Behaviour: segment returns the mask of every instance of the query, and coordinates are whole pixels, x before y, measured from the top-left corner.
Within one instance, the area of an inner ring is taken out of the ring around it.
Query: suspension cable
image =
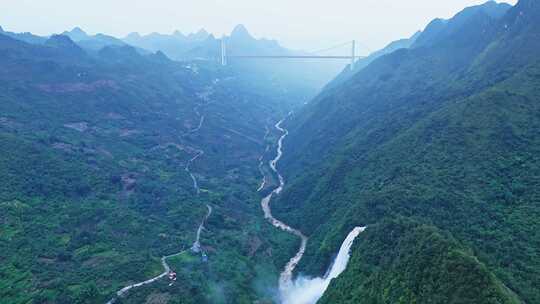
[[[339,48],[340,47],[353,43],[350,41],[346,41],[348,42],[341,43],[337,45],[327,48],[314,51],[311,51],[307,53],[314,54],[320,53],[324,52]]]

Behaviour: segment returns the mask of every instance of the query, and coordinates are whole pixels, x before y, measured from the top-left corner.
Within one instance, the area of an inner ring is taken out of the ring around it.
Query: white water
[[[261,204],[265,218],[275,227],[299,237],[301,241],[300,246],[295,256],[291,258],[280,275],[279,282],[279,288],[281,293],[289,289],[293,285],[292,281],[292,277],[294,270],[301,259],[302,258],[306,248],[308,238],[300,231],[289,226],[283,222],[273,217],[270,206],[271,199],[274,194],[276,195],[280,194],[283,189],[285,183],[283,178],[277,169],[277,164],[281,158],[283,153],[282,151],[283,141],[288,134],[288,130],[280,127],[284,120],[280,120],[275,126],[276,129],[283,133],[278,141],[277,154],[275,158],[268,163],[272,171],[278,176],[279,186],[268,195],[261,200]]]
[[[286,290],[282,290],[282,304],[314,304],[321,298],[328,287],[332,279],[336,278],[346,269],[350,256],[350,249],[355,239],[360,233],[364,231],[366,227],[355,227],[348,235],[342,244],[335,260],[331,267],[323,278],[309,278],[301,277],[294,281]]]
[[[300,246],[295,256],[291,258],[280,275],[279,281],[280,299],[281,304],[314,304],[321,298],[328,287],[332,279],[336,278],[346,269],[350,256],[350,249],[355,239],[367,227],[356,227],[350,232],[342,244],[336,257],[332,265],[325,276],[321,278],[312,278],[300,277],[294,281],[292,279],[294,270],[302,258],[305,252],[308,238],[300,231],[293,228],[273,217],[270,206],[272,196],[280,194],[285,184],[284,179],[277,169],[277,165],[283,154],[282,148],[284,139],[289,134],[287,129],[280,127],[284,120],[280,120],[274,127],[284,134],[278,139],[277,156],[269,162],[270,169],[277,175],[279,182],[279,186],[268,195],[261,200],[261,204],[265,217],[273,226],[297,236],[302,240]],[[258,190],[259,191],[264,187],[266,180],[263,174],[263,181]]]

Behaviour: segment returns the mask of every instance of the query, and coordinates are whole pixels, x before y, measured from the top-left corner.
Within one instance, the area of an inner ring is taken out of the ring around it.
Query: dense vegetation
[[[256,81],[256,76],[250,75],[250,82],[233,68],[216,68],[216,64],[201,62],[173,62],[160,53],[145,55],[128,46],[107,46],[98,51],[86,51],[64,36],[54,36],[41,44],[29,44],[0,34],[0,181],[0,303],[104,303],[118,290],[126,285],[147,279],[162,272],[160,257],[191,247],[198,226],[206,213],[206,203],[215,207],[200,241],[210,260],[204,264],[197,255],[186,253],[181,258],[190,261],[189,267],[173,259],[170,264],[181,276],[177,284],[171,286],[164,280],[127,295],[121,302],[139,303],[161,295],[160,290],[176,300],[188,296],[198,303],[215,302],[217,296],[225,303],[250,303],[256,299],[271,298],[277,274],[289,249],[295,246],[290,237],[273,229],[263,221],[255,192],[260,180],[257,160],[265,150],[265,126],[273,123],[310,92],[291,88],[287,90],[270,83]],[[190,167],[201,188],[201,194],[197,195],[185,166],[200,151],[205,151]],[[209,292],[217,286],[223,286],[221,293]],[[266,267],[258,266],[262,259]]]
[[[315,92],[294,74],[280,78],[292,65],[239,64],[223,67],[207,61],[173,62],[161,52],[153,53],[131,47],[115,38],[72,31],[66,35],[84,35],[78,45],[66,36],[41,37],[0,31],[0,284],[0,303],[105,303],[120,288],[162,273],[160,257],[185,250],[168,262],[179,278],[172,286],[167,278],[131,291],[117,303],[270,303],[275,299],[278,272],[297,249],[297,239],[270,226],[262,217],[256,190],[260,181],[259,158],[271,159],[272,149],[265,150],[279,135],[270,126]],[[435,20],[420,34],[393,44],[359,64],[355,72],[343,73],[316,98],[285,123],[290,131],[280,169],[288,180],[284,192],[272,203],[274,215],[311,237],[298,270],[309,275],[323,275],[345,236],[353,226],[369,226],[356,240],[347,270],[332,283],[320,303],[540,303],[540,4],[534,0],[521,0],[516,7],[491,2],[467,9],[449,20]],[[240,26],[229,37],[232,51],[287,52],[274,42],[254,39]],[[209,204],[214,208],[200,239],[208,261],[188,250]],[[218,40],[210,36],[198,41],[193,54],[216,56]],[[188,167],[201,190],[197,195]]]
[[[402,49],[378,59],[339,86],[326,90],[288,123],[291,134],[285,143],[285,156],[281,167],[289,182],[279,202],[274,204],[278,216],[310,236],[306,254],[300,265],[300,272],[315,275],[323,274],[345,235],[355,225],[375,225],[387,218],[411,218],[452,235],[458,247],[487,267],[483,273],[495,276],[492,286],[502,284],[517,295],[518,300],[525,303],[540,303],[540,242],[540,158],[540,54],[540,6],[537,1],[522,0],[516,7],[502,10],[492,3],[466,10],[450,20],[433,22],[409,49]],[[369,286],[342,282],[324,298],[327,303],[339,303],[339,291],[350,289],[345,295],[356,295],[377,290],[382,297],[384,288],[390,288],[388,298],[374,298],[373,303],[393,303],[402,296],[405,302],[429,303],[451,303],[454,299],[449,294],[431,291],[424,296],[414,292],[434,287],[424,280],[411,291],[408,278],[399,277],[405,286],[397,291],[390,287],[394,269],[408,269],[396,262],[385,266],[386,272],[371,275],[365,271],[347,274],[357,280],[364,274],[377,278],[377,285]],[[414,246],[405,250],[435,274],[445,274],[437,263],[431,263],[421,246],[405,243],[399,246]],[[479,296],[483,296],[481,284],[447,276],[449,286],[464,288],[472,284]],[[350,268],[374,267],[372,259],[358,259],[363,253],[357,245]],[[394,246],[373,246],[381,256],[395,257]],[[421,236],[411,230],[411,236]],[[380,243],[387,240],[379,235]]]
[[[519,303],[516,297],[496,279],[476,257],[443,232],[435,228],[404,220],[385,220],[372,226],[362,235],[362,239],[355,244],[351,264],[343,274],[332,282],[332,286],[319,303],[404,303],[468,303],[472,304],[493,303]]]

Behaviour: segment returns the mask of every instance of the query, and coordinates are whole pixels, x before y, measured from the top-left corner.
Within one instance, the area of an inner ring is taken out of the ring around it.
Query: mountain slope
[[[432,45],[437,41],[448,40],[452,33],[457,30],[465,23],[478,14],[485,14],[494,19],[501,19],[511,7],[508,3],[497,3],[494,1],[490,1],[484,4],[467,8],[455,16],[450,20],[436,19],[426,26],[425,31],[419,31],[410,37],[392,42],[380,50],[374,52],[365,58],[360,59],[356,62],[353,70],[346,69],[326,86],[326,90],[343,83],[361,70],[380,57],[394,52],[398,50]]]
[[[421,34],[421,32],[418,32],[411,36],[411,37],[394,41],[389,44],[382,49],[372,53],[368,56],[357,60],[354,65],[354,69],[352,71],[349,66],[343,70],[339,75],[328,84],[325,88],[327,90],[334,87],[339,85],[346,81],[380,57],[394,52],[401,49],[405,49],[410,48]]]
[[[434,45],[435,44],[446,39],[455,32],[460,30],[460,28],[472,18],[476,18],[477,15],[482,14],[486,15],[493,19],[500,19],[510,10],[511,5],[504,3],[497,3],[494,1],[489,1],[485,3],[486,4],[469,7],[459,13],[449,20],[439,19],[433,20],[426,28],[423,33],[414,43],[412,47],[418,47]]]
[[[171,296],[192,299],[198,303],[213,303],[215,298],[240,299],[240,304],[272,296],[251,282],[264,282],[277,275],[279,265],[268,249],[273,246],[287,247],[287,239],[262,223],[255,193],[260,177],[257,161],[265,147],[265,126],[274,122],[290,109],[294,101],[290,95],[241,83],[234,71],[205,63],[171,61],[161,54],[141,55],[133,48],[109,46],[96,53],[88,53],[65,35],[52,36],[45,45],[33,45],[0,34],[0,177],[3,181],[0,186],[0,299],[10,303],[104,303],[124,286],[156,276],[162,272],[160,257],[191,247],[209,203],[213,208],[212,216],[208,218],[200,242],[209,260],[204,262],[195,254],[186,253],[180,260],[171,261],[171,267],[187,280],[166,289]],[[168,280],[162,280],[128,295],[121,300],[130,303],[142,303],[168,286]],[[219,295],[212,293],[216,286],[227,286]],[[259,267],[263,259],[265,267]]]
[[[450,233],[460,245],[471,251],[495,278],[515,293],[524,303],[534,303],[540,300],[536,286],[540,285],[539,235],[539,158],[539,85],[540,53],[538,15],[540,8],[536,1],[521,1],[502,17],[478,11],[447,34],[447,38],[426,45],[398,51],[377,60],[342,85],[324,92],[287,125],[291,133],[286,141],[282,170],[286,172],[288,186],[274,208],[279,218],[310,235],[307,252],[299,267],[301,271],[319,275],[326,269],[339,242],[351,227],[358,225],[375,225],[386,218],[408,217]],[[418,303],[427,303],[433,298],[427,297]],[[437,265],[432,265],[432,272],[438,272]],[[472,284],[458,281],[449,284]],[[372,303],[385,303],[381,298]],[[361,286],[350,293],[360,292]],[[351,267],[363,267],[352,263]]]
[[[330,289],[318,303],[449,303],[468,303],[472,304],[491,303],[520,303],[518,299],[475,257],[451,238],[435,228],[408,221],[402,220],[387,221],[371,226],[360,241],[355,244],[351,264],[343,274],[332,282]]]

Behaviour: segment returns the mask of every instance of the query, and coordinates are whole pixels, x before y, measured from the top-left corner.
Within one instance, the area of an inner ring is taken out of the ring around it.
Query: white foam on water
[[[281,289],[281,304],[314,304],[321,298],[328,287],[332,279],[337,278],[346,268],[350,258],[350,250],[357,236],[367,228],[365,227],[355,227],[348,235],[342,244],[334,262],[325,276],[323,277],[312,278],[300,277],[286,287]]]

